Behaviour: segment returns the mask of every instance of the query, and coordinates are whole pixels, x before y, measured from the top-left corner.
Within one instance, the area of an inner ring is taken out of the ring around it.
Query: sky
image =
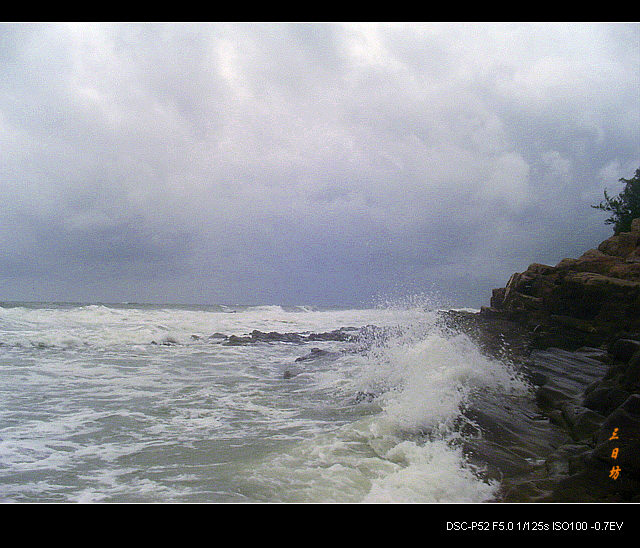
[[[619,178],[631,178],[640,164],[640,25],[633,23],[433,23],[108,23],[0,23],[0,300],[360,306],[425,296],[448,306],[488,306],[492,288],[504,286],[513,272],[522,272],[533,262],[555,265],[564,257],[577,257],[613,234],[606,213],[589,207],[624,189]]]

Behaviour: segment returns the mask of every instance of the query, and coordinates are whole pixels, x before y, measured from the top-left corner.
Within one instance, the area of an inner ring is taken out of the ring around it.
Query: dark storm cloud
[[[504,284],[511,273],[535,261],[553,263],[597,245],[611,231],[590,204],[600,201],[604,187],[617,194],[618,178],[631,176],[640,163],[640,34],[638,25],[479,25],[188,24],[0,25],[0,183],[2,195],[0,278],[4,287],[3,298],[356,304],[380,293],[437,291],[459,304],[486,304],[490,288]]]

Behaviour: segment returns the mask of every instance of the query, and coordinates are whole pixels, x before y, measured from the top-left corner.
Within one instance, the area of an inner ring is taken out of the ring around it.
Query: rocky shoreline
[[[515,363],[535,386],[537,407],[540,414],[534,425],[530,416],[522,417],[521,425],[528,424],[538,430],[545,421],[548,444],[528,461],[532,463],[528,468],[506,478],[497,502],[640,502],[640,217],[633,221],[631,231],[613,236],[577,259],[565,259],[554,267],[533,263],[525,272],[512,275],[506,286],[493,291],[489,307],[483,307],[479,313],[447,312],[441,316],[447,327],[468,333],[487,353]],[[526,449],[509,440],[509,454],[523,453]]]

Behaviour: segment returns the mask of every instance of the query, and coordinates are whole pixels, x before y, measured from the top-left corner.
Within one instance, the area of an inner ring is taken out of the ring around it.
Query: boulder
[[[614,358],[623,362],[628,362],[636,352],[640,351],[640,341],[631,339],[619,339],[611,346],[611,353]]]
[[[636,391],[634,392],[640,391],[640,351],[638,351],[630,359],[622,375],[621,381],[623,386],[629,390]]]

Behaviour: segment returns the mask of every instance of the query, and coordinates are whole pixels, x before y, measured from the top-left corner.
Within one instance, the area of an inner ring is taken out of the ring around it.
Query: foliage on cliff
[[[614,224],[614,234],[622,232],[629,232],[631,228],[631,223],[634,218],[640,217],[640,167],[635,172],[634,178],[628,179],[621,178],[619,181],[625,184],[623,191],[615,198],[610,197],[605,189],[604,193],[605,199],[599,204],[591,206],[594,208],[604,210],[612,213],[612,216],[605,221],[606,224]]]

